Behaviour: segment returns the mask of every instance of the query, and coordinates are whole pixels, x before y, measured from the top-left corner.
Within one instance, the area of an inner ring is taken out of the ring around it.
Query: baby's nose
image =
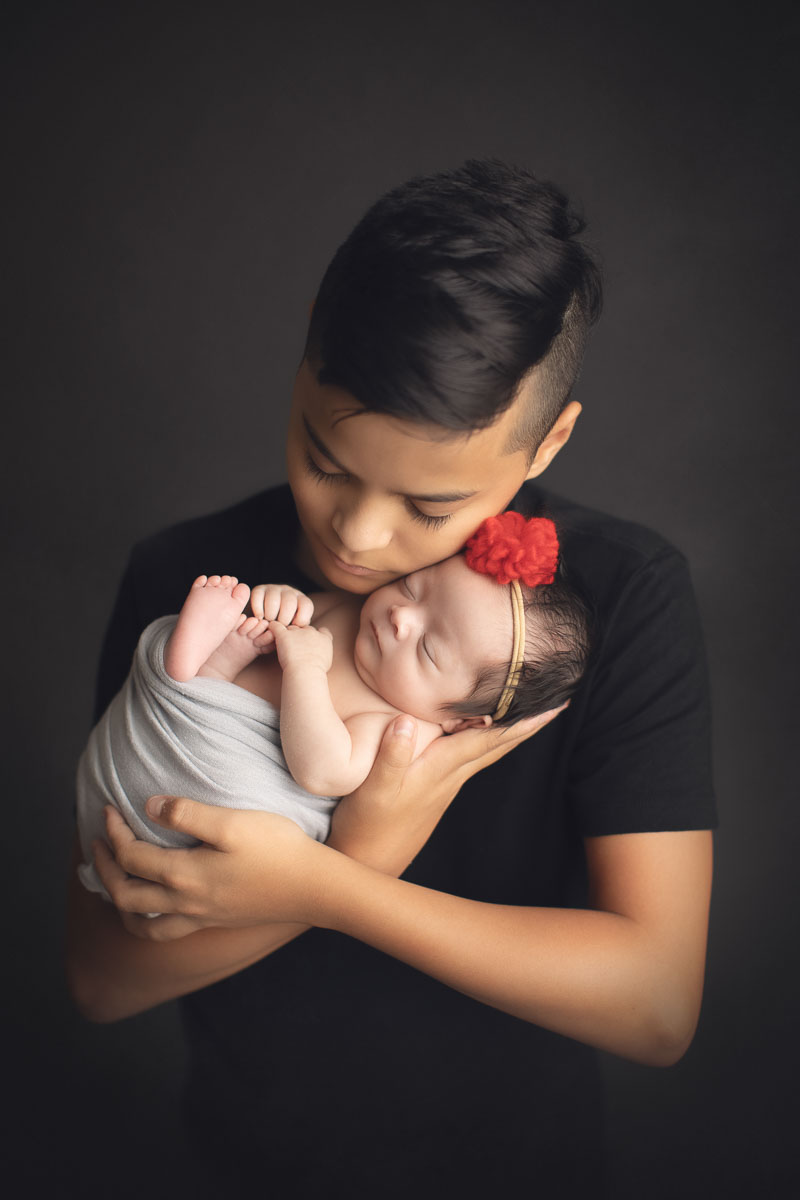
[[[412,611],[408,606],[402,605],[394,605],[391,609],[390,618],[398,640],[404,639],[408,634],[413,623],[413,616]]]

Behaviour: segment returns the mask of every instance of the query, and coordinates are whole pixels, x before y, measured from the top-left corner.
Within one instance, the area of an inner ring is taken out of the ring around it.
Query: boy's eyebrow
[[[404,493],[407,499],[425,503],[453,503],[470,498],[475,495],[475,490],[425,494],[418,494]],[[305,431],[310,440],[319,452],[340,471],[345,474],[349,474],[348,470],[332,453],[318,434],[313,428],[305,415],[303,413],[302,420]]]
[[[308,437],[321,454],[322,454],[335,466],[345,474],[349,473],[344,465],[338,461],[319,436],[308,421],[307,417],[303,414],[302,419],[303,425]]]

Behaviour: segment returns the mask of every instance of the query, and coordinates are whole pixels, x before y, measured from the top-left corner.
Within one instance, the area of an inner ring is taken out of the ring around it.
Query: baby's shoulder
[[[353,741],[368,740],[373,744],[375,753],[377,753],[384,733],[390,722],[396,717],[403,714],[387,705],[383,708],[355,713],[344,721],[347,726]],[[442,726],[414,717],[417,728],[414,755],[415,760],[434,740],[443,734]]]

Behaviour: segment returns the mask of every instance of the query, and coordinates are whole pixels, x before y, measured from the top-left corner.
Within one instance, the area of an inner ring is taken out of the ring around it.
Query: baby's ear
[[[489,727],[492,723],[492,717],[488,715],[459,718],[455,717],[447,719],[441,723],[443,731],[448,734],[461,731],[468,728]]]

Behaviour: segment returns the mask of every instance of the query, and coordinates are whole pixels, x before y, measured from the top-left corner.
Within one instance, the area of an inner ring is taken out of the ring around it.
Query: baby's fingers
[[[297,592],[296,595],[297,604],[296,611],[292,620],[292,623],[298,626],[309,626],[314,612],[314,606],[313,602],[308,596],[303,593]]]
[[[293,625],[302,627],[310,624],[314,609],[313,603],[307,595],[292,588],[283,588],[276,619],[286,626]]]
[[[267,589],[267,585],[261,584],[255,586],[251,589],[250,602],[250,608],[253,616],[263,620],[265,616],[264,606],[265,596]]]
[[[284,593],[283,585],[275,584],[262,584],[256,586],[251,593],[251,608],[254,616],[268,620],[279,619]]]
[[[309,624],[314,610],[313,602],[308,596],[294,588],[280,584],[260,584],[253,588],[250,599],[251,609],[254,616],[272,621],[279,621],[286,626],[293,625],[304,626]]]
[[[275,619],[281,622],[282,625],[289,626],[294,622],[296,624],[302,624],[303,622],[296,620],[301,594],[294,591],[283,590],[281,594]]]

